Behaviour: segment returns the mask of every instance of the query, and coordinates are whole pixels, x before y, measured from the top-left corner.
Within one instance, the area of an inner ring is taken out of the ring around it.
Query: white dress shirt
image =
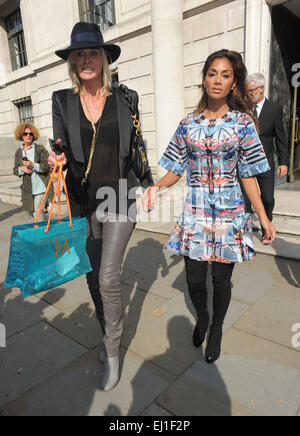
[[[257,116],[257,118],[259,118],[262,108],[265,102],[265,97],[260,103],[256,104]]]

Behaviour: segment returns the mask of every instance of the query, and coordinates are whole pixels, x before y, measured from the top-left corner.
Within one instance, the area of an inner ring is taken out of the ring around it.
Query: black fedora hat
[[[71,51],[76,50],[88,48],[100,47],[104,48],[108,55],[108,59],[109,63],[113,63],[119,58],[121,51],[120,47],[116,45],[112,44],[105,44],[103,38],[102,34],[98,25],[94,23],[78,22],[73,28],[71,36],[70,46],[65,49],[56,51],[55,54],[66,61]]]

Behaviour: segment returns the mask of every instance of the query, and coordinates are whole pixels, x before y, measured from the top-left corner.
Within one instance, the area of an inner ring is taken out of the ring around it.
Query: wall
[[[0,161],[0,181],[2,176],[5,176],[12,175],[14,159],[14,156],[17,149],[18,145],[17,141],[14,140],[14,138],[0,138],[0,152],[2,157]]]
[[[185,113],[194,112],[200,98],[200,90],[199,86],[202,82],[201,74],[204,63],[208,55],[214,51],[224,48],[229,48],[237,51],[244,55],[245,45],[245,0],[225,1],[213,1],[185,0],[184,5],[184,66],[177,66],[184,68],[185,86]],[[150,1],[142,1],[136,2],[126,2],[127,9],[120,9],[118,16],[122,22],[106,32],[106,36],[115,41],[120,43],[122,50],[122,55],[118,62],[119,80],[134,89],[139,93],[142,116],[142,125],[150,156],[150,164],[155,168],[160,157],[156,154],[155,132],[154,82],[153,77],[152,40],[150,14]],[[132,26],[136,29],[134,33],[131,33]],[[125,38],[129,34],[131,38]]]
[[[51,114],[51,96],[53,91],[70,86],[66,65],[55,56],[54,51],[69,45],[69,37],[72,27],[79,20],[78,1],[73,0],[21,0],[21,6],[29,66],[15,72],[5,72],[6,88],[0,90],[0,137],[13,136],[13,131],[18,119],[16,108],[12,102],[31,95],[36,125],[44,136],[52,137]],[[230,48],[244,54],[245,40],[245,0],[184,0],[184,64],[177,67],[184,68],[185,86],[185,112],[190,113],[197,107],[200,96],[201,73],[204,61],[211,52],[223,48]],[[118,68],[120,81],[139,93],[144,135],[148,147],[150,163],[155,170],[159,157],[156,152],[155,135],[155,119],[151,19],[151,0],[115,0],[117,24],[103,33],[105,41],[119,44],[122,49],[122,55],[114,69]],[[0,71],[9,67],[6,34],[0,26]]]
[[[208,10],[201,11],[197,10],[195,15],[184,20],[184,60],[185,82],[185,105],[187,113],[192,112],[198,104],[201,95],[199,87],[202,83],[202,71],[205,61],[209,55],[215,51],[225,48],[237,51],[244,56],[245,10],[245,0],[236,0],[233,2],[227,3],[218,7]],[[191,5],[199,2],[188,0],[185,2]],[[216,2],[200,2],[204,4]]]
[[[12,72],[10,64],[6,32],[0,26],[0,62],[5,65],[6,73],[5,77],[6,87],[0,90],[0,137],[13,136],[13,130],[19,121],[17,108],[13,102],[30,96],[32,100],[35,123],[39,129],[41,134],[47,136],[52,136],[51,97],[53,91],[70,86],[66,65],[61,62],[53,52],[57,49],[69,45],[69,36],[74,23],[79,19],[78,5],[77,0],[51,0],[51,8],[49,8],[49,0],[21,0],[20,4],[28,61],[28,66],[16,71]]]

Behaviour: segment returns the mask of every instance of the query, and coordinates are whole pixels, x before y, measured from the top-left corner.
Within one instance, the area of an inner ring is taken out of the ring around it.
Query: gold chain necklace
[[[84,185],[87,181],[88,176],[91,168],[92,162],[93,157],[97,140],[98,135],[102,117],[104,106],[101,115],[98,121],[98,125],[96,129],[96,125],[92,120],[92,118],[87,104],[83,93],[82,95],[83,101],[89,116],[89,120],[92,126],[93,130],[93,136],[91,146],[90,154],[88,163],[84,178],[82,180],[80,185]],[[105,106],[105,101],[104,104]]]

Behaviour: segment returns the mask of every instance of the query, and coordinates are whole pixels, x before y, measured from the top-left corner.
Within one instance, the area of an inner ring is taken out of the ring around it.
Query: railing
[[[289,180],[291,183],[295,181],[295,176],[299,174],[296,173],[300,173],[300,134],[299,130],[300,128],[299,121],[299,117],[297,117],[297,107],[298,91],[298,87],[294,87],[293,115],[292,118],[292,125],[291,144],[290,161]]]

